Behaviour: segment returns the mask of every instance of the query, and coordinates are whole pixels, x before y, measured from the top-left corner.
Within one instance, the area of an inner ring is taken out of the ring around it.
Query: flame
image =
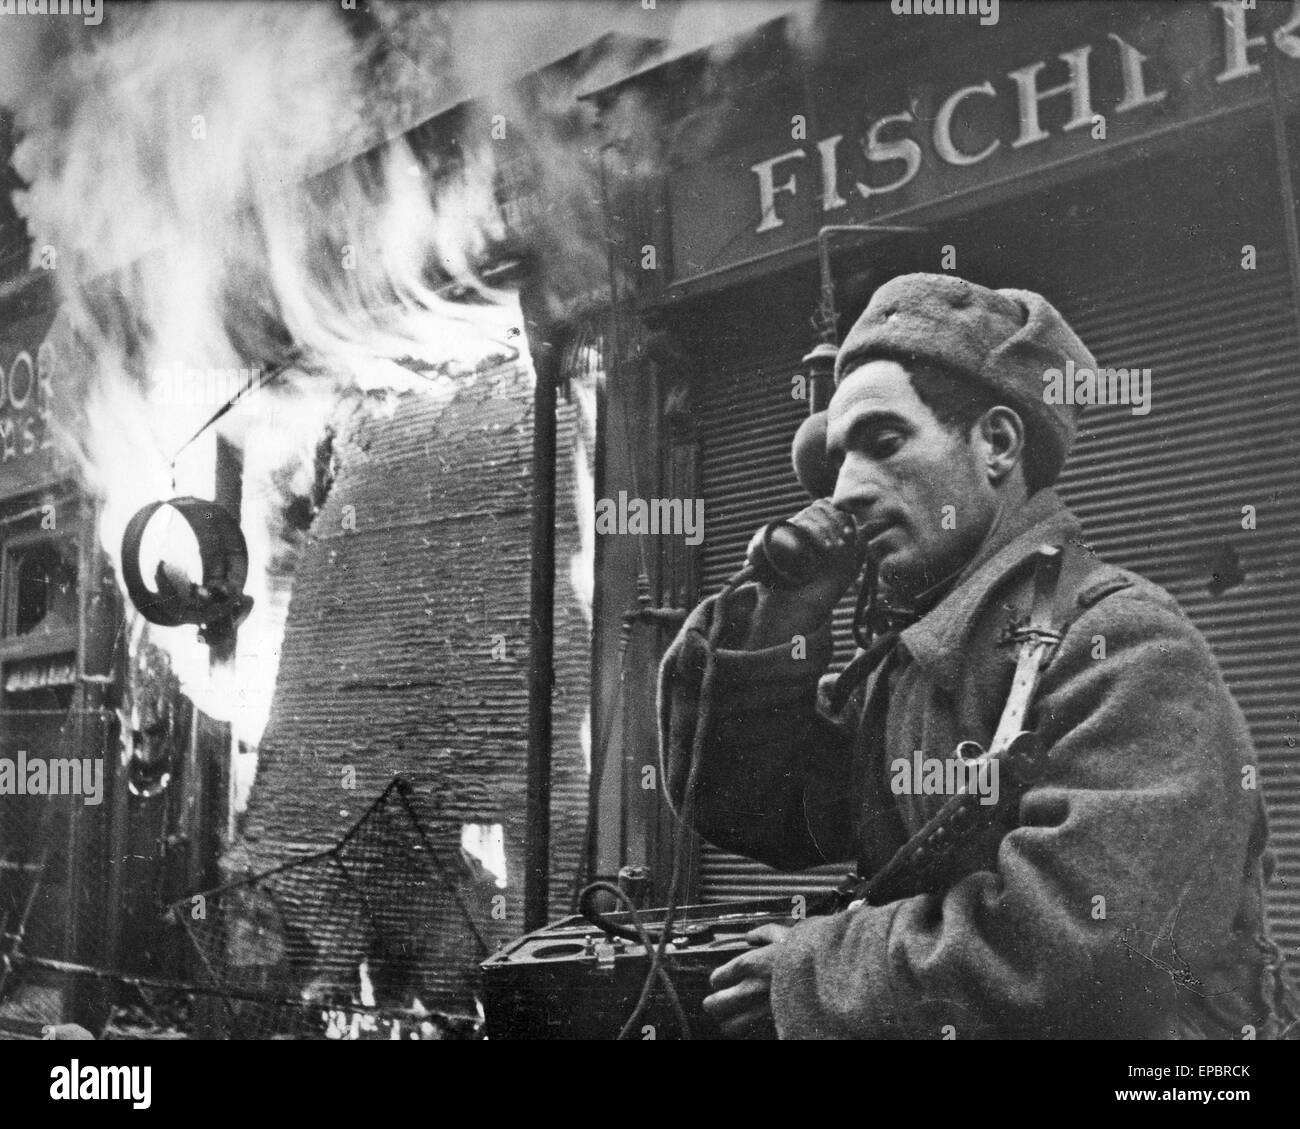
[[[16,99],[20,143],[13,162],[29,189],[14,196],[34,236],[34,260],[53,262],[61,307],[56,334],[67,387],[59,392],[78,414],[60,437],[78,463],[83,484],[101,501],[100,538],[115,564],[125,523],[142,504],[182,492],[212,498],[217,435],[243,453],[243,521],[253,566],[247,589],[258,603],[241,630],[237,663],[212,666],[205,648],[185,629],[154,630],[150,638],[167,650],[184,688],[207,714],[232,722],[237,739],[255,744],[264,726],[277,669],[288,591],[267,569],[283,499],[273,477],[286,464],[307,460],[343,389],[359,386],[449,396],[456,385],[448,374],[471,372],[487,358],[516,352],[506,338],[520,326],[518,307],[476,280],[471,265],[501,228],[488,170],[473,161],[433,199],[429,172],[400,139],[366,150],[386,130],[367,113],[365,49],[329,5],[184,3],[115,10],[95,36],[60,40],[60,54],[42,61],[41,96]],[[298,363],[206,429],[230,387],[211,375],[245,372],[253,384],[291,356]],[[474,305],[442,299],[427,281],[431,263],[481,299]],[[27,63],[39,49],[28,36]]]
[[[7,20],[0,46],[0,100],[12,103],[21,139],[13,164],[29,187],[14,197],[34,237],[33,259],[53,268],[62,306],[56,332],[66,385],[60,394],[78,410],[61,437],[101,505],[101,540],[115,563],[125,523],[141,505],[179,492],[212,497],[218,435],[243,453],[243,521],[253,565],[247,589],[258,603],[241,630],[237,663],[212,667],[206,650],[184,629],[155,630],[150,637],[168,651],[184,688],[206,713],[232,722],[237,739],[255,745],[264,725],[275,680],[288,593],[268,564],[275,553],[284,466],[305,466],[342,390],[355,387],[451,396],[455,373],[472,372],[485,358],[511,353],[521,319],[517,304],[483,284],[473,266],[504,230],[494,191],[495,152],[484,143],[450,176],[414,155],[399,134],[417,122],[474,94],[527,134],[536,164],[534,249],[543,262],[551,311],[576,297],[598,301],[608,278],[604,216],[589,139],[592,108],[575,94],[645,60],[648,43],[669,55],[705,46],[722,62],[739,32],[807,4],[762,0],[646,8],[623,0],[545,6],[529,2],[396,4],[375,0],[366,16],[321,3],[168,3],[114,7],[103,25],[87,29],[75,20]],[[584,541],[570,571],[574,590],[590,617],[592,558],[587,436],[580,434],[576,468]],[[224,398],[207,395],[213,373],[247,373],[251,385],[288,359],[295,364],[203,431]],[[630,38],[607,40],[579,74],[561,70],[523,95],[506,87],[536,68],[589,45],[611,30]],[[632,135],[655,136],[654,118],[634,93],[609,111]],[[447,302],[429,286],[430,264],[478,299],[474,304]],[[636,174],[660,159],[649,150]]]

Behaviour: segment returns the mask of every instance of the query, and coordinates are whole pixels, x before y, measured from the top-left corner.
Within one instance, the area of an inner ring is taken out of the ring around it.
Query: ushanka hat
[[[1025,419],[1027,439],[1050,483],[1056,478],[1075,437],[1078,405],[1046,403],[1047,371],[1064,370],[1071,359],[1076,368],[1096,369],[1095,360],[1059,312],[1038,293],[1014,289],[993,290],[950,275],[917,273],[899,276],[879,287],[841,345],[835,365],[836,386],[854,369],[872,359],[930,362],[978,382],[1001,397]]]

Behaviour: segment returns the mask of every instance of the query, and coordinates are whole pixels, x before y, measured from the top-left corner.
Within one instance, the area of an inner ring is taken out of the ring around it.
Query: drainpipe
[[[548,919],[550,864],[550,819],[554,661],[555,524],[556,502],[556,402],[562,344],[560,328],[549,322],[531,272],[520,294],[526,334],[536,376],[533,419],[530,568],[528,733],[526,771],[524,929],[529,932],[544,927]]]

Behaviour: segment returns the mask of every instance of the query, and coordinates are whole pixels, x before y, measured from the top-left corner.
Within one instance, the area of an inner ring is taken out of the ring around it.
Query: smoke
[[[285,467],[305,467],[344,390],[362,388],[447,396],[489,358],[514,354],[521,312],[481,280],[475,270],[517,224],[545,280],[541,291],[553,316],[601,303],[608,297],[607,205],[591,105],[577,96],[656,60],[704,46],[721,62],[753,25],[808,6],[777,2],[659,3],[652,10],[630,0],[545,4],[522,0],[380,3],[355,9],[321,3],[163,3],[114,7],[96,28],[74,20],[6,20],[0,40],[0,105],[12,106],[19,143],[12,163],[27,187],[13,197],[33,236],[33,263],[52,270],[62,308],[54,331],[62,401],[76,410],[60,438],[101,507],[101,538],[115,560],[125,523],[140,505],[181,492],[212,497],[217,435],[242,452],[244,522],[254,566],[248,587],[258,604],[241,631],[237,665],[210,671],[205,650],[179,631],[155,632],[196,704],[256,742],[273,687],[287,592],[265,563],[275,557]],[[453,161],[408,148],[405,130],[472,97],[482,115]],[[251,382],[291,360],[290,368],[204,431],[225,398],[213,374],[247,373]],[[626,136],[657,137],[659,123],[634,94],[606,109]],[[521,141],[531,170],[502,210],[495,192]],[[657,172],[662,154],[650,146],[620,172],[633,178]],[[430,285],[433,276],[452,279],[473,301],[448,303]],[[479,127],[500,116],[509,144]],[[583,506],[592,504],[585,464]],[[590,545],[577,568],[589,573]],[[588,601],[590,581],[574,584]]]
[[[383,101],[366,98],[371,47],[327,4],[184,3],[115,8],[102,27],[82,30],[74,21],[5,21],[6,82],[20,140],[12,163],[28,187],[14,196],[33,236],[33,264],[52,269],[62,309],[52,336],[59,359],[59,400],[67,405],[60,447],[75,456],[83,485],[101,501],[100,538],[114,561],[127,520],[141,504],[180,492],[213,497],[216,435],[244,453],[244,519],[255,570],[247,586],[259,605],[242,629],[236,665],[210,671],[206,651],[185,631],[158,631],[185,689],[206,712],[235,723],[239,738],[257,740],[276,673],[284,600],[265,570],[279,499],[272,485],[278,467],[312,449],[341,390],[357,386],[450,395],[450,373],[470,373],[489,357],[513,355],[519,312],[508,303],[450,303],[431,290],[432,267],[489,299],[499,297],[476,281],[471,267],[501,226],[488,178],[473,166],[447,180],[436,207],[427,169],[400,140],[362,153],[386,132]],[[193,441],[232,390],[226,373],[254,383],[288,358],[297,363]]]
[[[390,80],[386,118],[409,125],[426,115],[472,97],[479,119],[465,132],[472,167],[497,171],[523,141],[530,175],[507,205],[522,222],[533,257],[544,277],[538,291],[548,317],[561,319],[609,300],[609,242],[624,233],[605,230],[612,215],[616,226],[628,206],[627,198],[610,200],[661,173],[672,156],[673,133],[635,85],[601,101],[599,128],[596,103],[584,97],[642,69],[696,50],[705,53],[704,92],[710,101],[693,124],[712,116],[718,130],[731,117],[716,110],[730,100],[730,91],[714,84],[757,27],[786,15],[785,32],[792,47],[806,55],[816,49],[817,6],[809,0],[660,0],[651,7],[631,0],[448,0],[434,5],[376,4],[372,10],[392,50],[384,65]],[[499,122],[502,135],[492,135],[488,126]],[[708,143],[697,127],[695,145]],[[412,91],[417,85],[425,91],[423,101]],[[603,139],[615,144],[601,152]]]

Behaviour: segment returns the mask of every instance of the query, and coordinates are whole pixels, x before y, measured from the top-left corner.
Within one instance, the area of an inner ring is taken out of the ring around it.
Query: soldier
[[[987,749],[1009,694],[1018,637],[1032,603],[1036,551],[1045,543],[1065,549],[1053,608],[1060,635],[1027,713],[1046,759],[1035,781],[1003,792],[987,831],[949,861],[941,882],[897,898],[750,934],[752,949],[715,971],[705,1008],[730,1036],[776,1032],[781,1038],[978,1037],[1264,1037],[1277,1033],[1281,959],[1262,923],[1267,831],[1250,733],[1204,640],[1167,592],[1136,574],[1106,564],[1084,549],[1079,524],[1052,488],[1074,437],[1077,407],[1044,402],[1044,373],[1067,365],[1096,369],[1092,356],[1052,305],[1031,291],[988,289],[948,275],[900,276],[878,289],[838,352],[825,448],[838,472],[833,497],[815,502],[792,519],[822,550],[824,565],[802,588],[783,590],[750,583],[732,592],[717,640],[710,719],[697,772],[692,823],[707,840],[785,870],[852,860],[864,876],[877,870],[949,797],[898,787],[890,766],[915,757],[946,758],[966,739]],[[714,597],[696,609],[664,660],[660,684],[663,772],[679,811],[690,765]],[[878,582],[865,616],[879,636],[839,678],[824,674],[832,655],[831,612],[869,558]]]

